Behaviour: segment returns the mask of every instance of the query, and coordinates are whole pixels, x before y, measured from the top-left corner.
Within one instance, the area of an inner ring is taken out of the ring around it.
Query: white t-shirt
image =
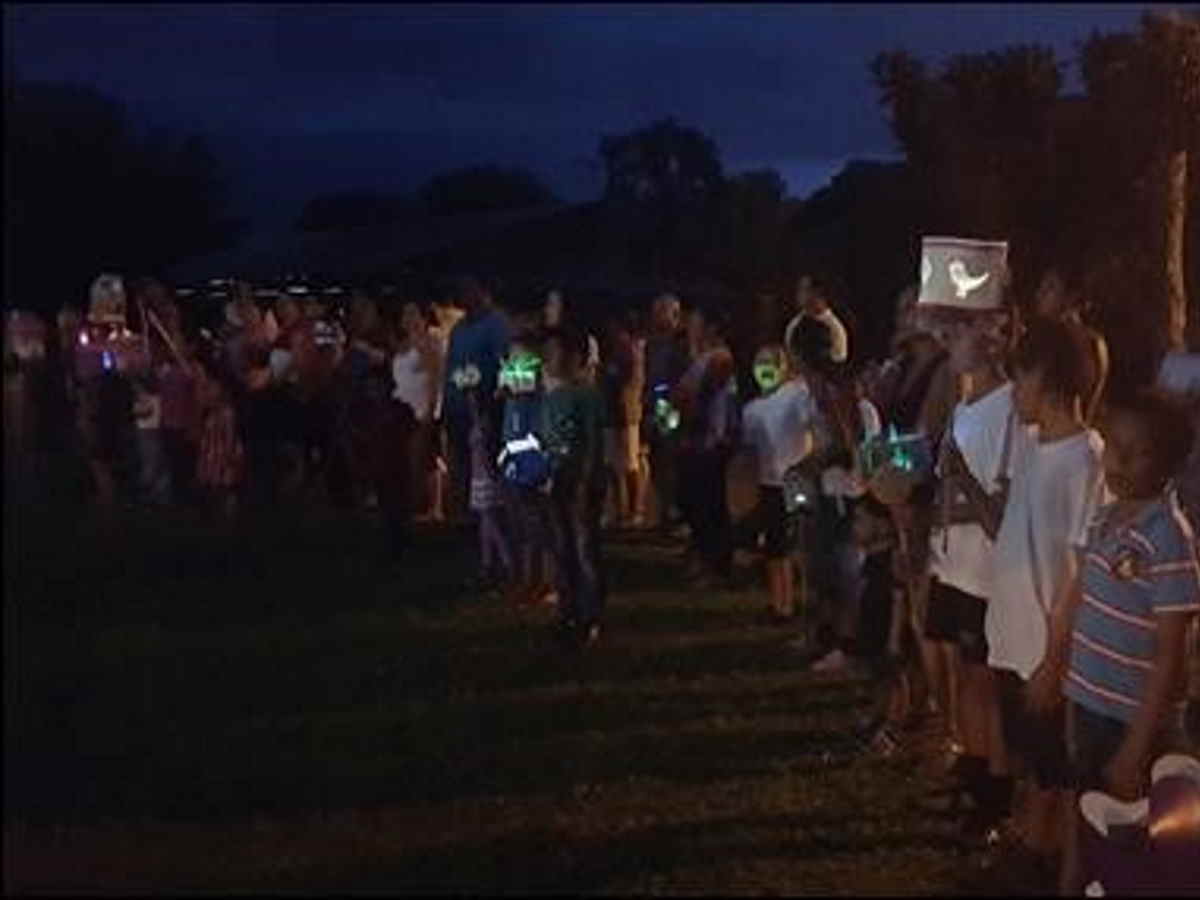
[[[831,353],[832,361],[838,363],[846,362],[848,355],[848,334],[846,328],[830,307],[814,318],[827,326],[829,330],[832,344]],[[802,319],[809,315],[807,312],[801,312],[790,321],[785,331],[784,346],[791,349],[793,333]]]
[[[802,460],[811,449],[811,442],[808,437],[818,415],[814,399],[805,383],[797,378],[786,382],[769,395],[752,400],[743,411],[743,442],[753,450],[757,464],[759,484],[769,486],[782,486],[784,472]]]
[[[985,632],[989,650],[989,666],[1013,671],[1027,681],[1045,655],[1051,607],[1066,577],[1071,553],[1085,543],[1087,526],[1095,509],[1103,502],[1102,438],[1092,430],[1049,443],[1038,442],[1033,431],[1019,429],[1013,446],[1010,491],[993,555],[992,593],[987,606]]]
[[[1013,410],[1011,382],[1007,382],[972,402],[959,404],[952,413],[953,435],[971,474],[989,495],[998,491],[1006,441],[1015,441],[1015,432],[1021,428]],[[934,511],[935,527],[931,534],[930,572],[943,583],[979,598],[988,599],[992,594],[991,585],[993,544],[981,525],[974,523],[953,524],[947,529],[941,528],[940,509]],[[961,491],[956,501],[966,501]]]
[[[420,352],[415,346],[405,352],[394,354],[392,368],[394,387],[392,397],[406,403],[412,408],[417,420],[423,422],[428,418],[431,401],[435,401],[432,373],[423,368]]]

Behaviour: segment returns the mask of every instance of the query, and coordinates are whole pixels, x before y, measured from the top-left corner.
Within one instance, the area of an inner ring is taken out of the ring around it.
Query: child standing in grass
[[[1061,694],[1066,696],[1072,760],[1078,790],[1104,790],[1127,802],[1146,795],[1150,764],[1162,753],[1183,748],[1182,722],[1188,629],[1200,611],[1200,577],[1192,528],[1181,508],[1172,483],[1191,451],[1193,428],[1183,411],[1161,394],[1146,389],[1129,398],[1111,401],[1105,418],[1104,472],[1114,502],[1100,509],[1087,533],[1077,585],[1054,611],[1045,660],[1030,685],[1031,699],[1040,708],[1054,708]],[[1070,816],[1059,889],[1077,894],[1082,885],[1077,862],[1077,824]]]
[[[784,496],[784,474],[803,460],[813,450],[813,428],[817,413],[813,399],[805,383],[790,372],[785,351],[781,345],[768,345],[760,349],[755,358],[753,373],[763,395],[749,402],[743,413],[742,439],[754,455],[758,479],[757,527],[765,533],[766,576],[771,614],[776,621],[787,622],[794,616],[794,591],[791,555],[795,547],[795,525]]]
[[[549,499],[548,495],[549,469],[544,449],[546,430],[543,377],[537,343],[532,333],[522,332],[514,336],[499,372],[499,384],[504,398],[500,442],[502,456],[503,498],[514,542],[514,576],[508,599],[519,605],[550,605],[556,602],[547,571],[551,548]]]
[[[1062,712],[1031,702],[1045,676],[1052,624],[1059,616],[1076,574],[1074,548],[1085,543],[1086,527],[1103,491],[1102,439],[1083,424],[1086,357],[1076,332],[1061,322],[1046,320],[1036,323],[1022,338],[1013,356],[1013,402],[1021,422],[1036,428],[1019,434],[1013,450],[1012,479],[994,549],[992,587],[984,623],[989,662],[996,685],[1005,746],[1033,773],[1027,800],[1021,804],[1016,825],[1026,849],[1035,855],[1029,859],[1044,870],[1058,848],[1069,780]]]

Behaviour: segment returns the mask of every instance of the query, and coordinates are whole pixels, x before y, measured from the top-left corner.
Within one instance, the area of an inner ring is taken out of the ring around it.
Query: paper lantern
[[[498,377],[498,385],[518,394],[531,392],[536,389],[538,374],[541,370],[542,360],[537,354],[526,351],[515,351],[501,361]]]
[[[999,309],[1004,306],[1004,291],[1007,280],[1007,242],[975,240],[946,237],[924,237],[922,241],[918,306],[927,305],[951,307],[975,311]]]

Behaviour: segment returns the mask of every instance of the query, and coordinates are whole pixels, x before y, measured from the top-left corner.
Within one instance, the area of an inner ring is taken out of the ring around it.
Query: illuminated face
[[[515,350],[501,362],[498,378],[499,385],[515,393],[527,393],[536,389],[538,374],[542,366],[542,360],[535,354],[526,350]]]
[[[783,371],[776,361],[772,359],[760,359],[755,362],[753,373],[756,382],[764,393],[770,393],[781,383],[783,376]]]

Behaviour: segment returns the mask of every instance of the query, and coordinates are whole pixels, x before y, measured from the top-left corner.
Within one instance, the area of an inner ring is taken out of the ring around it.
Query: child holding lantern
[[[813,449],[814,428],[818,414],[812,397],[805,383],[790,372],[785,351],[781,345],[769,345],[759,349],[754,362],[754,378],[763,394],[747,404],[743,412],[742,441],[754,455],[758,480],[757,526],[765,533],[766,578],[769,595],[769,611],[774,621],[782,623],[790,620],[794,615],[793,574],[790,558],[796,543],[794,509],[808,498],[784,496],[785,473],[804,460]]]

